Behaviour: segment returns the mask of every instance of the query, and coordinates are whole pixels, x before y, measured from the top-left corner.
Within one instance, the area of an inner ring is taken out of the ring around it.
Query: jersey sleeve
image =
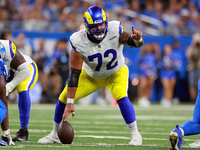
[[[72,48],[76,51],[76,48],[73,44],[70,38],[70,44]]]
[[[77,47],[76,49],[77,45],[77,43],[78,43],[80,38],[78,32],[76,32],[71,35],[69,40],[70,42],[71,47],[76,51],[77,51]]]
[[[110,23],[109,21],[108,29],[112,35],[120,36],[121,34],[121,32],[122,34],[124,30],[121,22],[119,21],[111,21]]]
[[[119,26],[119,36],[122,32],[123,34],[124,29],[122,23],[120,21]]]

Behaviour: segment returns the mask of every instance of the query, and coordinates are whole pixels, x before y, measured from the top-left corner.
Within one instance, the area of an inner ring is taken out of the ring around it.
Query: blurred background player
[[[160,56],[160,52],[158,48],[155,47],[156,43],[152,44],[148,43],[149,44],[145,44],[141,49],[139,58],[138,63],[139,84],[138,87],[138,95],[139,99],[138,104],[142,107],[149,107],[151,103],[151,96],[152,90],[155,80],[157,77],[157,64]]]
[[[123,27],[119,21],[113,21],[109,22],[106,14],[103,9],[96,6],[93,6],[88,8],[84,15],[84,23],[87,28],[79,31],[80,32],[75,32],[70,38],[70,42],[72,47],[70,61],[70,67],[68,84],[60,95],[59,99],[56,106],[54,120],[53,130],[50,134],[43,138],[38,141],[40,143],[56,143],[60,142],[58,138],[57,132],[58,126],[62,119],[65,121],[71,112],[73,117],[75,116],[75,111],[73,103],[77,100],[90,94],[103,87],[107,88],[112,94],[114,98],[117,102],[121,111],[123,117],[131,133],[131,140],[130,145],[142,145],[142,138],[138,130],[136,120],[134,108],[127,95],[128,81],[128,69],[126,65],[124,65],[123,45],[134,47],[141,47],[143,44],[142,32],[135,30],[133,26],[131,34],[123,31]]]
[[[6,87],[6,96],[7,96],[12,92],[16,90],[19,94],[19,99],[18,103],[19,111],[20,122],[21,126],[15,137],[14,136],[13,141],[18,141],[22,142],[28,140],[28,129],[27,131],[29,120],[30,110],[31,106],[31,102],[29,94],[29,92],[33,87],[37,81],[38,77],[38,70],[36,65],[32,60],[31,58],[25,55],[24,55],[17,50],[15,45],[12,41],[8,40],[0,40],[1,46],[5,49],[6,53],[5,58],[6,59],[5,63],[7,67],[8,71],[8,77],[6,81],[7,82]],[[7,125],[8,119],[8,113],[2,123],[5,127],[2,132],[2,137],[8,133],[10,133],[8,123]],[[0,52],[1,59],[3,54],[1,53]]]
[[[165,44],[164,47],[162,60],[161,77],[161,82],[163,86],[163,97],[161,101],[161,105],[165,107],[170,107],[172,103],[173,93],[174,93],[174,89],[176,82],[176,75],[175,62],[172,56],[172,48],[169,44]]]
[[[193,120],[191,121],[187,121],[179,128],[178,124],[176,127],[176,128],[171,131],[170,136],[170,140],[169,138],[170,145],[169,150],[181,150],[181,148],[182,140],[183,136],[193,135],[200,134],[200,79],[198,82],[198,94],[197,96],[195,105],[193,115]],[[200,140],[198,140],[193,143],[189,144],[190,147],[200,147]]]
[[[188,59],[188,81],[189,85],[190,101],[191,103],[195,103],[196,97],[197,97],[198,89],[198,85],[196,81],[199,79],[200,73],[200,35],[199,33],[195,33],[192,38],[192,40],[191,45],[187,48],[186,55]]]
[[[6,58],[5,60],[5,55],[6,53],[5,48],[0,45],[0,50],[1,56],[4,56],[0,58],[0,122],[1,124],[4,119],[7,113],[7,108],[6,110],[7,105],[6,96],[6,81],[5,83],[7,76],[7,72],[5,62]],[[4,137],[4,140],[6,140],[6,142],[0,139],[0,146],[7,146],[8,144],[11,145],[11,144],[14,145],[14,143],[12,141],[10,134],[6,134]],[[4,127],[4,125],[0,124],[2,125],[2,130]],[[8,125],[8,122],[7,123]]]

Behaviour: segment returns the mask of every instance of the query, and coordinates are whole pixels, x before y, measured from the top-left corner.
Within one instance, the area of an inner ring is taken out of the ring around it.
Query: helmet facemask
[[[104,25],[106,26],[102,29],[100,29],[94,30],[90,28],[92,27],[89,27],[88,34],[94,38],[98,40],[102,40],[106,35],[107,31],[107,24]]]
[[[88,8],[84,15],[84,23],[86,27],[87,31],[89,35],[90,36],[96,39],[97,40],[101,40],[106,36],[107,32],[108,24],[108,20],[106,15],[103,9],[100,8],[96,6],[91,6],[93,7]],[[94,30],[90,28],[94,27],[104,24],[105,22],[105,28],[101,29],[98,29]],[[100,34],[101,33],[103,34]]]

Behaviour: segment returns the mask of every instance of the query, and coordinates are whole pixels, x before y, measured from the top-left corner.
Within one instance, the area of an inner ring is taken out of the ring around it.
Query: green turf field
[[[46,105],[33,104],[32,106],[29,127],[29,141],[22,143],[17,142],[15,146],[0,147],[0,149],[15,149],[38,150],[38,149],[45,150],[58,150],[62,149],[79,150],[168,150],[168,139],[170,131],[174,128],[177,123],[181,125],[186,121],[192,119],[193,111],[193,105],[177,105],[170,108],[164,108],[159,105],[153,105],[149,108],[142,108],[136,105],[134,106],[135,108],[138,126],[139,130],[142,135],[143,139],[143,146],[131,146],[127,144],[130,142],[130,134],[128,129],[121,115],[119,108],[107,105],[92,105],[86,106],[75,103],[76,115],[74,119],[70,116],[68,120],[71,124],[75,132],[75,136],[72,145],[52,144],[38,144],[37,140],[50,133],[52,126],[54,114],[55,104]],[[9,104],[10,127],[12,138],[17,131],[18,131],[19,127],[19,121],[17,105],[15,104]],[[186,144],[182,146],[182,150],[187,150],[194,149],[196,148],[189,148],[188,145],[194,141],[200,138],[199,134],[194,136],[185,136],[184,139]]]

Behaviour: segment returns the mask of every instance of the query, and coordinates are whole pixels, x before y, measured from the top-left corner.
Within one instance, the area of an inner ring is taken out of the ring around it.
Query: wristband
[[[10,129],[9,129],[5,131],[2,130],[2,135],[7,136],[5,135],[10,135]]]
[[[72,103],[73,104],[74,103],[74,99],[72,98],[67,98],[67,103]]]
[[[143,42],[142,41],[142,37],[138,40],[133,40],[137,43]]]

